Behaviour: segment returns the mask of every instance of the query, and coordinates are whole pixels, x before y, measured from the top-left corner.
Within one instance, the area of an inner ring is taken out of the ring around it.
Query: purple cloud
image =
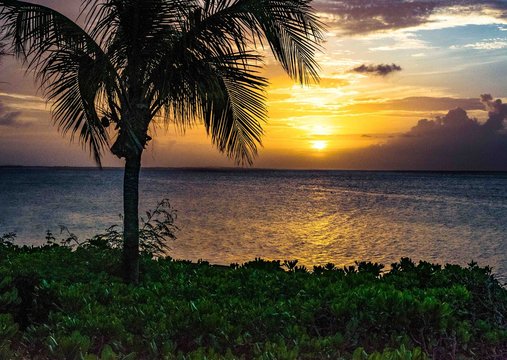
[[[494,100],[490,94],[482,94],[481,99],[482,103],[485,105],[488,112],[489,117],[487,121],[484,126],[492,130],[502,130],[504,127],[504,121],[507,117],[507,104],[503,104],[500,99]]]
[[[333,16],[333,24],[337,26],[344,32],[348,34],[359,34],[398,29],[417,26],[428,22],[431,15],[439,10],[455,6],[461,6],[480,7],[495,10],[499,13],[499,17],[504,19],[507,18],[507,2],[495,0],[380,0],[373,1],[369,0],[316,0],[315,5],[319,11],[327,13]]]
[[[364,74],[370,74],[378,76],[386,76],[394,72],[397,72],[402,70],[401,66],[394,64],[387,64],[369,65],[363,64],[359,66],[352,69],[351,71],[354,72]]]
[[[483,123],[468,116],[467,112],[460,108],[449,111],[446,115],[432,119],[422,119],[408,132],[389,140],[384,144],[350,152],[340,157],[337,166],[347,168],[414,170],[464,170],[499,171],[507,170],[507,134],[505,130],[505,122],[507,118],[507,104],[503,104],[501,100],[495,100],[489,95],[484,95],[480,98],[489,111],[488,119]]]

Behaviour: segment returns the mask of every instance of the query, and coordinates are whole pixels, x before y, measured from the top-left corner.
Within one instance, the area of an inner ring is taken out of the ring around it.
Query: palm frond
[[[55,121],[63,133],[71,132],[72,138],[77,134],[82,144],[88,147],[98,165],[100,166],[102,153],[108,142],[108,135],[97,114],[96,104],[103,100],[105,89],[111,90],[111,80],[103,80],[111,76],[111,67],[101,48],[87,33],[71,20],[58,12],[44,6],[13,0],[0,0],[0,21],[4,21],[4,30],[11,43],[14,54],[23,60],[28,69],[33,71],[47,100],[52,103],[52,110]]]
[[[217,57],[207,56],[205,62],[196,51],[172,52],[172,59],[166,59],[168,63],[173,64],[172,71],[163,76],[153,73],[153,88],[161,91],[152,95],[155,100],[152,108],[155,113],[161,106],[167,119],[172,119],[182,130],[201,119],[215,146],[240,164],[251,164],[257,152],[257,147],[261,144],[262,124],[266,120],[265,89],[268,80],[259,75],[260,55],[249,52],[238,52]]]
[[[60,49],[47,57],[38,75],[42,84],[46,84],[44,89],[48,100],[54,104],[52,110],[54,119],[61,131],[65,134],[70,132],[72,138],[77,133],[82,142],[88,146],[97,164],[101,163],[102,150],[108,145],[108,135],[101,121],[96,109],[96,103],[104,101],[107,74],[103,71],[108,67],[84,53]]]
[[[87,22],[87,26],[92,37],[96,38],[103,48],[107,49],[107,53],[118,72],[123,74],[123,78],[127,81],[131,79],[134,73],[140,77],[141,86],[146,83],[143,75],[156,65],[160,57],[168,48],[167,44],[173,41],[175,37],[180,31],[180,20],[184,17],[193,1],[185,0],[107,0],[102,2],[96,0],[91,2]]]
[[[151,89],[149,97],[152,101],[154,115],[162,106],[181,127],[191,126],[196,117],[202,118],[208,132],[218,149],[241,163],[251,164],[257,151],[257,145],[261,144],[262,124],[266,117],[265,96],[263,91],[268,81],[259,76],[257,63],[262,57],[252,51],[252,45],[260,46],[264,41],[269,44],[275,56],[289,75],[303,84],[318,79],[318,66],[315,60],[315,54],[322,39],[322,26],[307,0],[207,0],[202,1],[189,1],[178,27],[173,25],[171,41],[161,42],[160,56],[147,79]]]
[[[206,0],[202,5],[200,22],[192,28],[191,35],[207,39],[208,46],[222,49],[226,43],[242,51],[252,44],[261,46],[267,41],[275,57],[281,64],[289,76],[302,83],[308,83],[319,79],[319,67],[315,59],[316,53],[321,49],[320,45],[323,40],[323,26],[311,5],[311,0]]]
[[[4,28],[9,39],[11,39],[15,54],[23,59],[36,58],[43,55],[50,50],[60,48],[70,48],[79,49],[86,52],[93,52],[98,53],[103,52],[92,38],[81,28],[74,22],[62,14],[54,10],[44,6],[16,0],[0,0],[0,5],[2,9],[0,12],[0,18],[4,23]]]
[[[238,0],[238,7],[245,10],[243,21],[245,26],[251,29],[260,42],[265,38],[269,44],[275,57],[291,77],[302,83],[308,83],[319,79],[319,67],[315,59],[316,52],[320,50],[320,44],[323,40],[323,26],[311,5],[311,0]]]
[[[256,65],[244,66],[245,61],[255,62],[259,60],[256,56],[246,53],[230,55],[226,58],[221,58],[219,63],[210,66],[216,75],[214,91],[208,91],[204,88],[200,89],[202,93],[201,97],[204,123],[205,127],[213,142],[221,152],[224,152],[238,163],[251,165],[257,153],[257,145],[262,145],[261,137],[263,133],[262,124],[266,119],[267,111],[265,103],[266,99],[264,90],[267,85],[267,79],[259,76]]]

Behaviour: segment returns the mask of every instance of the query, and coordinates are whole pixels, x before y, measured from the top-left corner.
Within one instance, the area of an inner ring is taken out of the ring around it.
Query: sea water
[[[160,200],[167,198],[177,211],[178,239],[171,241],[168,255],[176,259],[204,260],[220,264],[241,263],[259,257],[270,259],[298,259],[300,264],[309,266],[331,262],[339,266],[352,264],[357,260],[380,262],[387,265],[404,257],[442,263],[450,262],[465,265],[473,260],[482,265],[490,265],[502,280],[507,280],[507,173],[354,172],[350,171],[305,171],[186,169],[143,169],[140,182],[140,211],[153,209]],[[44,244],[47,229],[60,238],[60,224],[83,240],[113,225],[121,223],[119,215],[122,211],[122,169],[32,168],[0,168],[0,233],[16,232],[19,244]]]

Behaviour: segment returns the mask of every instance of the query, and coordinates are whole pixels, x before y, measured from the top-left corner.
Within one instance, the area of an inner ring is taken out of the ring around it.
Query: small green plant
[[[146,218],[141,217],[141,224],[139,232],[140,246],[140,252],[150,254],[157,256],[164,256],[169,248],[168,241],[176,239],[176,233],[179,229],[175,223],[177,218],[177,211],[171,205],[168,199],[162,199],[156,206],[154,210],[146,211]],[[119,248],[123,247],[123,230],[118,225],[114,225],[106,229],[105,233],[96,235],[90,239],[86,241],[84,245],[88,245],[100,247]]]
[[[256,258],[252,261],[247,262],[242,265],[243,268],[251,269],[266,270],[274,270],[278,271],[280,270],[284,271],[280,260],[270,260],[272,261],[261,259],[263,258]]]
[[[73,233],[64,225],[60,225],[60,235],[62,238],[58,241],[54,235],[50,230],[47,230],[45,238],[46,240],[46,244],[50,246],[54,245],[58,245],[67,247],[78,246],[82,245],[79,240],[78,236]]]
[[[296,260],[284,260],[283,265],[284,266],[286,267],[289,272],[292,272],[296,270],[298,262],[297,258]]]
[[[175,223],[177,219],[177,212],[170,204],[169,199],[162,199],[156,206],[154,210],[145,211],[146,217],[140,217],[141,224],[139,232],[140,242],[140,250],[142,253],[149,254],[156,256],[165,256],[169,248],[168,241],[176,239],[176,234],[179,229]],[[56,245],[73,248],[91,246],[104,249],[108,248],[113,249],[121,249],[123,245],[123,229],[118,225],[113,225],[107,228],[104,233],[98,234],[84,241],[80,241],[77,235],[71,232],[66,226],[60,225],[60,234],[61,238],[57,239],[55,235],[48,229],[45,236],[46,245],[52,246]],[[0,237],[0,243],[12,245],[16,237],[15,233],[9,233]]]
[[[378,278],[381,274],[383,269],[384,269],[384,265],[383,264],[368,262],[363,261],[361,262],[357,262],[356,260],[355,264],[357,265],[358,272],[363,273],[367,273],[372,275]]]

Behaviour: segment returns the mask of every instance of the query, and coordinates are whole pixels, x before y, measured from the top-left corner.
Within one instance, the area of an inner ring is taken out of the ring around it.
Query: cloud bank
[[[385,64],[371,65],[363,64],[359,66],[352,69],[351,71],[356,73],[365,74],[370,74],[380,76],[386,76],[394,72],[397,72],[402,70],[401,66],[394,64]]]
[[[431,16],[447,9],[452,12],[457,7],[478,13],[484,12],[503,21],[507,20],[507,2],[498,0],[374,0],[319,0],[315,2],[316,8],[329,16],[329,22],[341,29],[346,34],[362,34],[414,27],[431,22]]]
[[[460,108],[449,111],[446,115],[431,120],[423,119],[408,132],[389,140],[384,144],[350,152],[342,156],[338,156],[338,167],[347,168],[373,169],[416,170],[450,170],[465,171],[469,170],[488,171],[507,171],[507,132],[505,128],[505,124],[507,117],[507,104],[502,103],[500,99],[494,100],[490,94],[481,95],[481,101],[489,112],[487,120],[483,123],[469,117],[466,111]]]

